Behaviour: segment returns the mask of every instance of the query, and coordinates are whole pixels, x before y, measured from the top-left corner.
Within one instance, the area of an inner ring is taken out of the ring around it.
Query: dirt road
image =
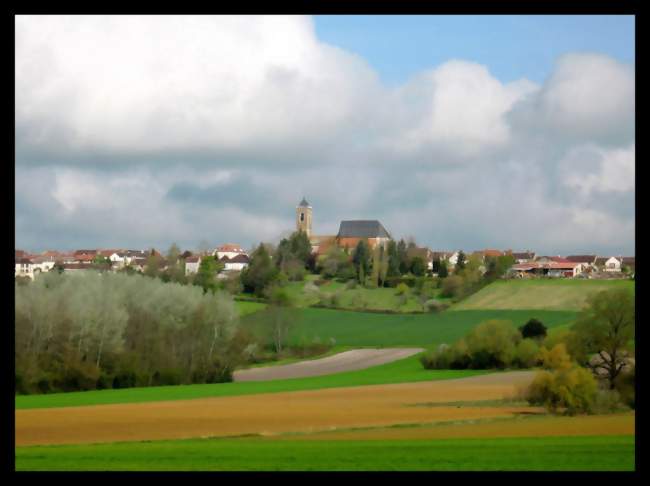
[[[423,351],[423,348],[384,348],[382,349],[359,349],[342,352],[325,358],[303,361],[291,364],[256,368],[236,371],[234,375],[234,381],[264,381],[325,375],[347,371],[364,369],[408,357]]]
[[[530,407],[488,406],[460,407],[447,402],[486,400],[497,400],[512,394],[517,384],[529,382],[534,374],[529,372],[507,372],[460,379],[426,382],[341,388],[190,400],[45,409],[15,410],[15,445],[19,446],[43,444],[88,443],[228,436],[248,434],[273,434],[289,432],[312,432],[355,427],[372,427],[413,423],[425,423],[512,416],[533,411]],[[415,406],[435,402],[443,404],[439,406]]]

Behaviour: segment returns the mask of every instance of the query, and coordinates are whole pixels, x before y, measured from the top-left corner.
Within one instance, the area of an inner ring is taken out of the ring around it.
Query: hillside
[[[478,292],[453,307],[454,310],[490,310],[511,309],[567,310],[580,311],[584,305],[588,296],[593,293],[614,288],[628,288],[634,291],[634,281],[626,280],[574,280],[564,279],[552,280],[518,280],[498,281],[487,286]]]
[[[294,343],[319,341],[324,342],[332,342],[337,345],[358,347],[371,346],[415,346],[428,347],[442,343],[452,343],[463,336],[474,327],[485,320],[494,319],[510,320],[517,326],[521,326],[533,317],[541,320],[547,327],[551,328],[572,322],[576,315],[574,311],[522,310],[483,310],[449,311],[436,314],[387,314],[311,308],[300,309],[299,317],[290,333],[289,340]],[[242,318],[242,325],[261,336],[264,331],[253,314]]]

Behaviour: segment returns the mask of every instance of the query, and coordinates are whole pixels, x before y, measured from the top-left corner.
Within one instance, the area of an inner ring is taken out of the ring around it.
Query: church
[[[335,246],[342,248],[354,249],[361,239],[365,239],[371,249],[373,249],[379,245],[384,246],[390,241],[391,236],[381,223],[376,220],[351,220],[341,221],[338,233],[335,235],[314,235],[312,232],[312,207],[303,196],[302,200],[296,208],[296,230],[305,232],[309,238],[312,246],[312,252],[317,255],[321,255],[327,252],[330,247]]]

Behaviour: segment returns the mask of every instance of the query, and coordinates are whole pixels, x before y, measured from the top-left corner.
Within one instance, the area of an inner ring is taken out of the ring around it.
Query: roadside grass
[[[544,279],[517,280],[502,280],[492,283],[466,299],[453,306],[451,310],[472,310],[481,309],[485,310],[510,309],[570,310],[580,311],[584,305],[588,296],[593,293],[614,288],[627,288],[634,290],[635,281],[625,280]]]
[[[467,377],[492,372],[483,370],[425,370],[419,361],[419,354],[404,359],[365,369],[321,376],[270,381],[185,385],[99,390],[38,395],[20,395],[15,397],[15,409],[85,406],[105,404],[130,403],[176,400],[283,392],[357,386],[441,380]]]
[[[160,471],[167,470],[244,471],[355,471],[360,470],[495,471],[634,471],[635,447],[633,435],[611,436],[583,436],[393,440],[273,440],[261,438],[200,439],[146,442],[131,442],[91,445],[18,447],[15,451],[16,470],[101,470]]]
[[[536,318],[542,321],[549,329],[573,322],[577,314],[572,311],[519,310],[488,310],[448,311],[437,314],[384,314],[313,308],[299,310],[299,318],[289,335],[290,344],[296,344],[315,341],[328,342],[338,345],[356,347],[371,346],[384,347],[415,346],[430,348],[442,343],[450,344],[462,337],[479,323],[489,319],[503,319],[512,321],[515,326],[521,326],[531,318]],[[252,318],[243,317],[241,325],[261,336],[263,332]]]
[[[272,361],[267,361],[253,364],[237,369],[249,369],[263,367],[277,366],[291,364],[299,362],[321,359],[336,354],[353,349],[352,347],[348,346],[337,345],[332,347],[327,351],[321,354],[303,358],[297,357],[288,357]]]

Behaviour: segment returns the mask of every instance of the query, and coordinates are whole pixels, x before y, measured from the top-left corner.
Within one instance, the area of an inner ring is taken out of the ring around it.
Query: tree
[[[420,257],[414,257],[411,261],[411,271],[415,276],[419,276],[420,277],[425,275],[426,271],[426,265],[424,260]]]
[[[542,339],[546,337],[547,333],[547,329],[542,322],[534,318],[532,318],[524,325],[519,328],[523,338],[533,338]]]
[[[263,244],[260,244],[256,250],[252,253],[249,264],[241,273],[241,281],[244,288],[244,292],[253,293],[258,296],[262,296],[265,288],[275,279],[279,271],[273,263],[267,250]]]
[[[388,254],[383,245],[379,245],[372,251],[372,282],[376,287],[383,286],[388,272]]]
[[[438,272],[438,277],[443,279],[447,277],[448,277],[448,270],[447,261],[445,260],[441,260]]]
[[[313,270],[315,261],[312,256],[312,250],[311,243],[306,233],[302,231],[296,231],[288,238],[283,238],[277,247],[275,262],[279,269],[288,274],[286,266],[293,265],[297,262],[305,269]]]
[[[198,270],[192,283],[203,288],[204,294],[211,290],[213,293],[217,286],[216,281],[216,277],[219,272],[225,266],[213,256],[204,256],[201,260]]]
[[[458,254],[456,266],[457,270],[461,270],[465,268],[467,260],[466,257],[465,253],[461,250]]]
[[[365,282],[365,276],[367,275],[370,268],[370,251],[367,243],[364,239],[360,239],[355,249],[353,256],[353,263],[356,270],[359,283],[363,285]]]
[[[161,269],[162,265],[162,258],[152,253],[147,257],[146,264],[144,274],[149,277],[156,278],[160,276]]]
[[[399,269],[400,275],[406,274],[409,270],[409,265],[406,242],[401,238],[397,245],[397,257],[399,264]]]
[[[388,263],[387,276],[390,277],[396,277],[400,276],[399,259],[397,245],[394,240],[391,239],[388,243],[387,248]]]
[[[616,379],[624,368],[635,336],[635,313],[634,294],[626,289],[621,288],[602,291],[589,297],[586,306],[579,316],[573,328],[577,340],[581,347],[588,353],[597,353],[597,361],[589,365],[596,374],[600,369],[606,372],[610,389],[614,389]]]

